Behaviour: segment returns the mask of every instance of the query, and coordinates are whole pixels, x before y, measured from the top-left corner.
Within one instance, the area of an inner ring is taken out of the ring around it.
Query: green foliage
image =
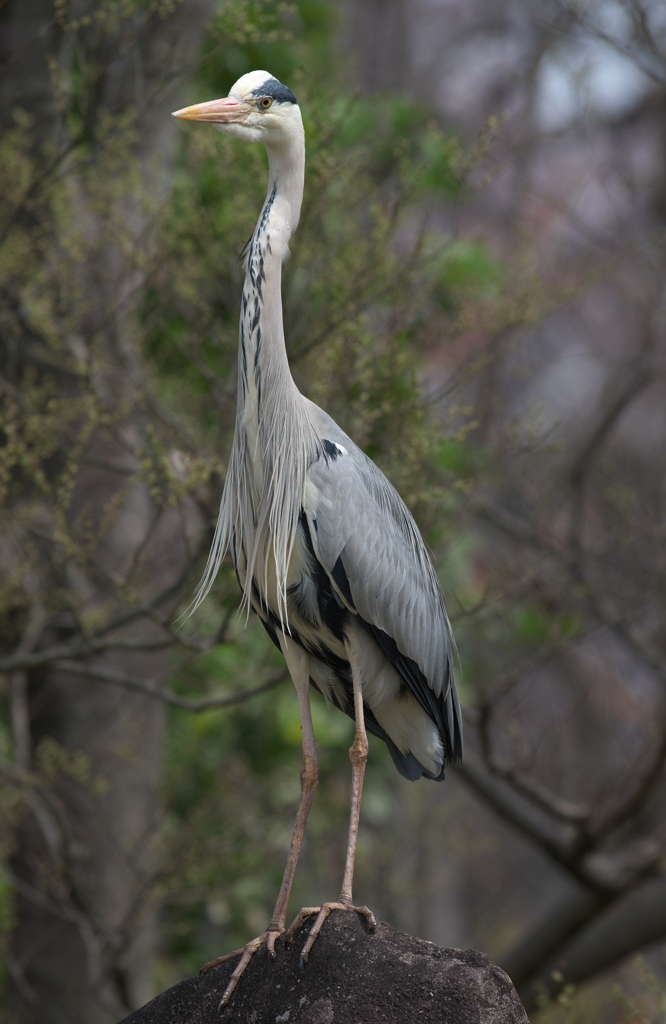
[[[440,257],[439,266],[442,285],[446,291],[461,294],[473,293],[477,299],[496,292],[501,280],[501,273],[497,262],[480,242],[467,240],[458,240],[445,250]]]

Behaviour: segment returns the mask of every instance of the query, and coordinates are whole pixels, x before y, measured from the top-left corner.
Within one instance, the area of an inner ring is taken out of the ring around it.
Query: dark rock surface
[[[217,1006],[237,960],[227,962],[206,975],[181,982],[130,1015],[120,1024],[337,1024],[530,1024],[510,979],[482,953],[472,950],[445,949],[396,931],[381,921],[374,935],[368,932],[365,922],[356,914],[335,911],[326,923],[303,970],[299,969],[299,955],[310,925],[306,921],[289,949],[277,942],[277,960],[269,960],[263,947],[252,960],[227,1007],[218,1013]]]

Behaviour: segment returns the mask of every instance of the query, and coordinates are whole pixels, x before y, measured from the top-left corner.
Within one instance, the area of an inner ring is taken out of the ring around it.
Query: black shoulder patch
[[[252,91],[251,95],[259,97],[268,96],[277,102],[297,104],[296,98],[289,88],[285,86],[276,79],[272,77],[259,87]]]
[[[333,461],[341,454],[340,450],[336,444],[327,439],[322,439],[322,444],[327,460],[329,459]]]

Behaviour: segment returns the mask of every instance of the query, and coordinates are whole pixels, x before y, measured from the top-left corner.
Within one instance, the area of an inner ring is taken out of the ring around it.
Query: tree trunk
[[[32,606],[13,651],[37,652],[55,643],[78,644],[80,673],[68,672],[53,661],[11,676],[16,776],[26,786],[30,811],[18,824],[12,861],[18,893],[9,1000],[12,1019],[24,1024],[110,1024],[149,996],[155,943],[154,885],[159,873],[159,835],[165,714],[159,700],[100,682],[94,671],[111,671],[156,683],[169,671],[163,622],[171,620],[188,554],[180,510],[164,506],[142,478],[141,453],[150,441],[142,394],[144,379],[135,306],[155,254],[149,219],[170,189],[175,135],[169,114],[184,94],[183,73],[190,71],[213,0],[183,3],[165,18],[148,12],[105,17],[97,4],[54,5],[44,0],[8,0],[0,14],[0,116],[10,129],[16,109],[29,114],[33,177],[8,223],[29,231],[48,224],[49,240],[33,276],[61,289],[62,321],[48,326],[63,342],[65,353],[49,347],[48,331],[37,335],[33,318],[12,341],[14,358],[7,357],[6,376],[20,403],[25,376],[59,387],[58,399],[76,411],[72,423],[62,425],[64,443],[48,465],[46,479],[55,495],[80,441],[64,521],[59,521],[57,507],[26,487],[15,509],[13,544],[2,550],[3,572],[21,575]],[[57,222],[42,196],[60,173],[64,176],[69,203]],[[93,623],[106,622],[103,649],[85,654]],[[58,562],[53,553],[61,536],[72,546],[72,557]],[[29,568],[20,559],[27,543],[43,553]],[[124,147],[123,168],[113,163],[113,146],[120,137]],[[67,246],[69,228],[77,233],[78,260]]]

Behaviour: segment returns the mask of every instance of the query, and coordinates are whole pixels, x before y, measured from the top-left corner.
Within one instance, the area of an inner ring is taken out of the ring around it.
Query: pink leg
[[[365,917],[372,931],[376,928],[376,920],[367,906],[355,906],[352,901],[352,886],[360,813],[362,791],[368,748],[367,736],[364,723],[362,684],[360,673],[357,669],[351,645],[346,642],[346,648],[352,671],[356,728],[354,741],[350,749],[350,758],[352,765],[352,786],[350,819],[347,849],[341,893],[338,901],[325,903],[318,907],[301,908],[284,937],[286,942],[291,942],[302,921],[308,916],[317,915],[301,954],[301,964],[306,963],[313,945],[326,919],[334,909],[353,910]]]
[[[301,773],[301,795],[293,834],[280,890],[270,923],[266,931],[246,944],[244,948],[224,955],[204,965],[201,974],[228,960],[240,955],[240,960],[226,988],[218,1007],[222,1009],[228,1003],[235,988],[255,952],[265,943],[270,957],[275,957],[275,940],[285,931],[286,913],[307,819],[315,797],[319,776],[319,767],[312,724],[309,695],[309,671],[307,654],[292,640],[284,640],[281,644],[297,693],[302,730],[303,754]]]

